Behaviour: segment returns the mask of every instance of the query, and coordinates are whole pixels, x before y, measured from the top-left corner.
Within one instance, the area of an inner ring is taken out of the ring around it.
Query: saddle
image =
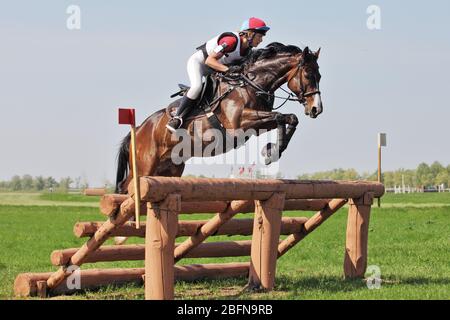
[[[196,102],[196,106],[186,115],[186,119],[202,115],[210,111],[213,102],[219,86],[219,80],[211,75],[208,75],[205,80],[202,86],[202,90],[200,95]],[[169,97],[173,98],[179,96],[184,96],[190,88],[190,87],[184,84],[178,84],[180,90],[176,92]],[[167,110],[171,116],[175,115],[176,111],[176,106],[170,105]]]
[[[220,130],[225,139],[228,135],[220,120],[214,112],[219,106],[221,101],[232,91],[238,86],[244,86],[245,84],[242,80],[218,76],[218,75],[214,73],[207,76],[203,85],[200,97],[198,99],[196,105],[185,117],[185,122],[199,118],[206,117],[212,128]],[[179,84],[179,91],[171,95],[171,97],[184,96],[189,89],[189,87],[183,84]],[[176,113],[178,103],[174,102],[166,108],[166,112],[169,117],[173,117]],[[226,91],[219,94],[217,94],[222,78],[230,85]]]

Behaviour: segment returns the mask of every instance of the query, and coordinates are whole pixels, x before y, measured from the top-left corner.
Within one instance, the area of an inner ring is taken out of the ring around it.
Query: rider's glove
[[[242,73],[243,69],[244,68],[240,65],[230,65],[226,73],[227,75],[231,75],[238,74]]]

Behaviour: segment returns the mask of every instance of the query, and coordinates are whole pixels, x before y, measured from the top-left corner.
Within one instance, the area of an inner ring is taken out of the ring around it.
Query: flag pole
[[[138,172],[136,156],[136,138],[135,115],[135,109],[125,109],[119,108],[119,124],[129,124],[131,128],[130,136],[131,136],[130,142],[131,146],[131,162],[133,179],[135,194],[134,193],[135,207],[135,215],[136,229],[140,229],[140,188]]]
[[[136,153],[136,129],[134,124],[132,125],[131,126],[131,140],[132,162],[134,182],[135,198],[135,213],[136,229],[140,229],[140,186],[138,172],[137,168]]]

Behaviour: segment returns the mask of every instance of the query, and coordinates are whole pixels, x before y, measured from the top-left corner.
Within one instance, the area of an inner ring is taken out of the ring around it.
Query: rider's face
[[[264,35],[260,33],[255,33],[252,43],[253,47],[257,47],[263,40]]]

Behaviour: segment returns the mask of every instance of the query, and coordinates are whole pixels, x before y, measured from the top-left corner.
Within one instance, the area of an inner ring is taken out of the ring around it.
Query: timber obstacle
[[[84,189],[83,194],[86,196],[102,196],[106,194],[106,189],[104,188],[86,188],[88,189]]]
[[[366,269],[368,230],[370,211],[374,197],[381,197],[384,193],[384,186],[378,182],[349,181],[263,180],[154,177],[141,177],[139,182],[142,213],[147,215],[147,220],[140,229],[135,229],[135,223],[128,220],[135,214],[134,187],[130,184],[129,195],[104,195],[100,202],[100,212],[109,216],[106,222],[80,222],[73,227],[76,237],[90,237],[83,247],[54,251],[51,256],[51,262],[61,268],[54,273],[26,273],[18,275],[15,282],[15,293],[19,296],[44,296],[69,293],[76,291],[68,284],[74,270],[72,266],[105,261],[145,260],[145,268],[93,269],[79,271],[82,289],[96,288],[105,285],[131,283],[145,284],[145,299],[174,299],[174,279],[190,281],[205,278],[215,279],[228,277],[247,276],[249,288],[273,289],[275,281],[276,260],[283,255],[344,205],[349,203],[344,263],[344,276],[348,278],[363,277]],[[248,263],[202,264],[180,266],[174,264],[184,258],[225,257],[232,256],[251,256]],[[107,239],[114,236],[126,236],[145,237],[145,245],[101,246]],[[203,243],[208,237],[217,235],[252,235],[251,240]],[[216,213],[210,220],[184,221],[178,219],[180,213]],[[318,211],[311,218],[295,217],[282,217],[282,212],[288,210]],[[254,219],[232,219],[236,214],[254,212]],[[188,238],[183,242],[176,244],[175,239],[183,236]],[[288,236],[280,241],[280,235]]]

